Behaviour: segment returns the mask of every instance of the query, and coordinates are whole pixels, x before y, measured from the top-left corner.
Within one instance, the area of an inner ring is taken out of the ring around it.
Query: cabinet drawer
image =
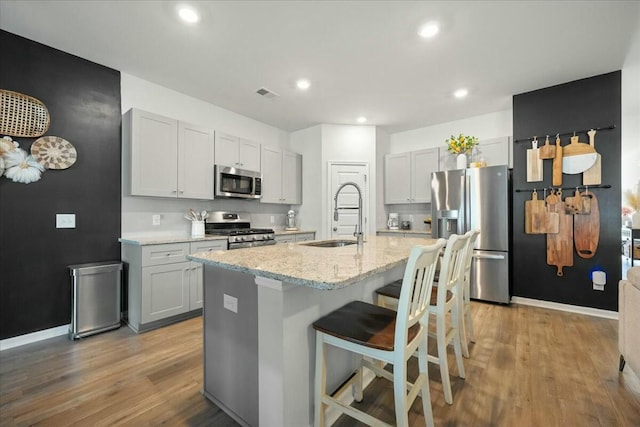
[[[203,242],[191,243],[191,247],[190,252],[191,254],[201,252],[216,251],[223,250],[227,250],[227,240],[217,240],[213,241],[209,241]]]
[[[276,242],[279,243],[286,243],[295,242],[295,235],[276,235],[275,238]]]
[[[297,242],[313,240],[315,239],[315,233],[302,233],[296,235],[295,240]]]
[[[167,264],[187,261],[186,256],[189,252],[189,243],[177,243],[175,244],[149,245],[142,247],[142,266],[147,266]]]

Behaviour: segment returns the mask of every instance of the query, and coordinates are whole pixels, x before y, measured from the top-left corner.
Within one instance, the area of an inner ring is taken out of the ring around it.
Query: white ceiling
[[[621,69],[640,18],[640,1],[446,1],[188,1],[204,15],[199,25],[185,26],[175,16],[176,1],[0,1],[0,28],[156,83],[291,132],[320,123],[353,124],[360,114],[391,133],[511,108],[511,95]],[[419,25],[434,19],[441,22],[441,33],[428,42],[416,36]],[[263,86],[281,95],[273,100],[261,98],[254,91]],[[313,84],[306,93],[295,89],[295,81],[304,76]],[[467,87],[470,95],[464,100],[455,99],[451,92],[460,87]]]

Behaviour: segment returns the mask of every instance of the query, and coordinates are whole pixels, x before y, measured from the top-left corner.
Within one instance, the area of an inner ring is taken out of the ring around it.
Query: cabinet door
[[[431,173],[438,171],[438,148],[418,151],[411,153],[411,186],[412,192],[411,201],[415,203],[431,203]]]
[[[142,310],[141,323],[146,323],[162,319],[189,311],[189,300],[190,296],[189,277],[191,262],[178,263],[145,267],[142,270],[142,295],[141,300]]]
[[[295,235],[276,235],[275,238],[276,242],[279,243],[288,243],[295,242]]]
[[[510,168],[512,167],[512,154],[510,138],[508,137],[502,137],[493,139],[480,141],[479,152],[480,157],[484,158],[487,166],[506,165]]]
[[[282,160],[282,202],[289,204],[302,204],[302,199],[301,189],[302,187],[302,156],[296,153],[285,151],[283,151]]]
[[[249,140],[240,138],[239,141],[239,167],[243,169],[261,172],[260,154],[261,156],[261,148],[260,144]]]
[[[395,154],[385,155],[384,184],[384,203],[389,204],[410,203],[411,188],[410,171],[411,164],[410,153]]]
[[[189,306],[189,310],[195,310],[203,307],[203,265],[199,263],[192,262],[189,272],[189,283],[190,291]]]
[[[166,117],[134,109],[131,113],[130,120],[131,135],[129,135],[131,152],[131,195],[170,197],[177,197],[177,121]]]
[[[207,200],[212,200],[214,197],[213,185],[214,177],[214,143],[213,132],[209,129],[181,122],[180,121],[178,131],[178,197]]]
[[[215,163],[221,165],[232,167],[239,167],[239,138],[235,136],[216,131],[215,134]]]
[[[259,200],[263,203],[282,203],[282,151],[278,148],[268,147],[262,146],[261,151],[262,192],[262,198]]]

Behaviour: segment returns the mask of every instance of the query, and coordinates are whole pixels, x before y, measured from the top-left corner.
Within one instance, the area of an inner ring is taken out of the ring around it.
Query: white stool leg
[[[407,372],[406,361],[397,360],[393,367],[394,396],[396,419],[396,425],[399,427],[409,427],[408,418],[408,414],[406,386],[407,379],[406,372]]]
[[[362,365],[362,360],[363,358],[361,354],[353,353],[355,361],[355,366],[358,366],[357,370],[355,374],[355,381],[352,386],[352,396],[356,402],[361,402],[363,398],[363,371],[364,369]]]
[[[462,352],[463,357],[469,358],[469,354],[467,332],[465,323],[464,312],[464,301],[460,298],[461,303],[460,303],[458,312],[460,313],[458,316],[458,328],[460,337]]]
[[[424,415],[427,427],[433,427],[434,425],[430,394],[428,368],[427,353],[427,334],[426,334],[419,348],[419,352],[418,356],[419,360],[419,371],[420,375],[425,375],[425,381],[421,389],[421,396]]]
[[[314,427],[324,427],[325,424],[324,419],[324,406],[322,403],[322,398],[326,391],[326,367],[324,345],[323,334],[320,332],[316,332],[315,376],[314,411]]]
[[[440,368],[443,390],[446,404],[453,404],[451,385],[450,382],[447,357],[446,326],[446,320],[444,315],[440,313],[436,317],[436,332],[438,356],[438,361]]]
[[[459,329],[456,331],[454,331],[453,341],[456,359],[458,370],[458,376],[461,378],[465,378],[466,376],[463,363],[462,338],[461,334]],[[462,318],[457,307],[454,305],[452,308],[452,325],[455,329],[459,325]]]

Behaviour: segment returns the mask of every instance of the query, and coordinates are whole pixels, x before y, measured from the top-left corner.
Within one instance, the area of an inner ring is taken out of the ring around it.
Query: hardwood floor
[[[453,355],[450,351],[454,405],[444,403],[438,367],[432,364],[429,369],[435,424],[441,426],[640,426],[640,381],[627,366],[622,374],[618,373],[617,321],[513,304],[509,307],[473,302],[473,312],[477,341],[470,346],[471,358],[465,359],[466,381],[456,377]],[[0,425],[93,426],[132,425],[237,426],[235,422],[202,396],[202,318],[195,318],[171,326],[137,335],[125,327],[75,342],[62,337],[0,352]],[[366,389],[363,402],[356,405],[389,422],[393,422],[394,414],[391,383],[378,378]],[[415,401],[409,421],[412,426],[424,426],[420,401]],[[342,427],[359,425],[356,421],[343,416],[335,425]]]

